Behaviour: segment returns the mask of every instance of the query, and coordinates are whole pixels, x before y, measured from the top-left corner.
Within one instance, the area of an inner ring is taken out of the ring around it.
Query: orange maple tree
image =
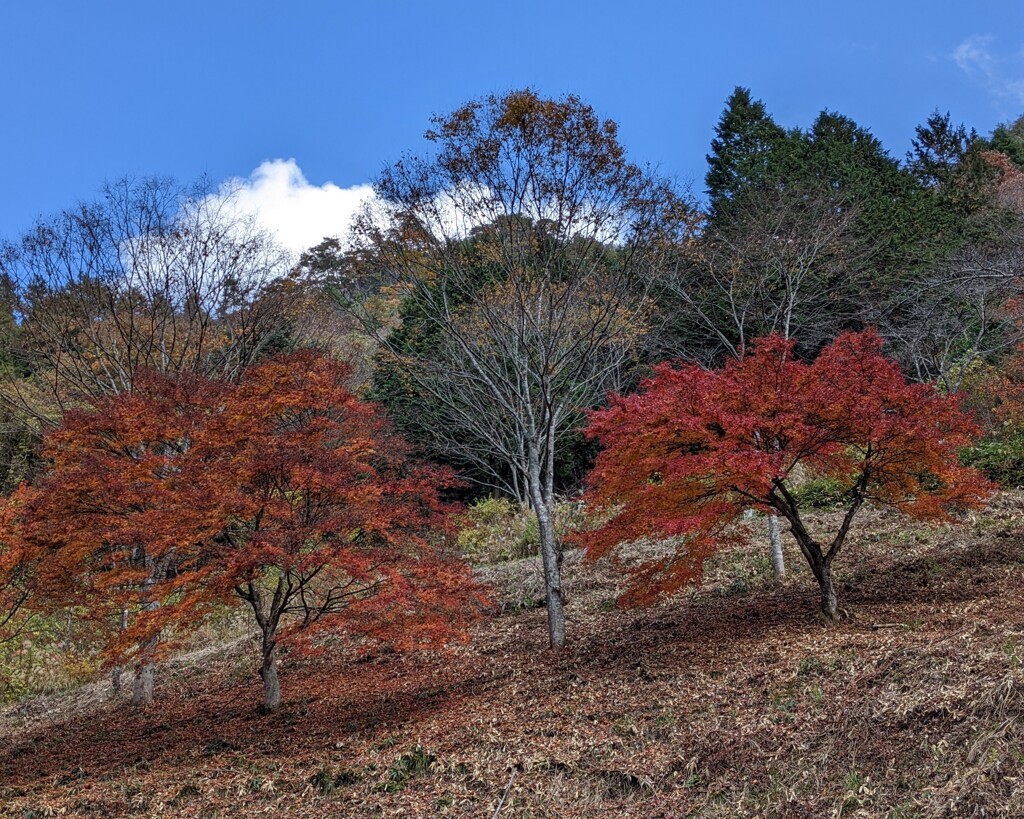
[[[21,554],[22,564],[32,566],[31,587],[37,608],[73,606],[104,632],[111,663],[134,662],[137,670],[132,700],[138,705],[152,702],[154,664],[160,652],[160,636],[168,625],[193,619],[209,606],[210,598],[200,592],[200,579],[213,568],[202,565],[198,544],[217,530],[218,521],[206,501],[211,491],[210,477],[185,472],[190,445],[208,412],[213,384],[187,375],[174,378],[150,373],[139,375],[134,392],[99,400],[93,409],[68,411],[59,427],[46,436],[42,455],[50,468],[36,486],[22,486],[6,504],[8,555]]]
[[[10,498],[0,505],[0,531],[3,535],[0,544],[0,643],[11,641],[23,633],[33,614],[26,605],[31,596],[31,582],[35,566],[31,554],[25,549],[20,537],[20,509],[24,495],[16,493],[15,497]]]
[[[361,640],[387,641],[399,648],[434,645],[461,634],[483,598],[467,567],[435,548],[447,508],[437,493],[454,479],[450,472],[416,463],[373,405],[360,401],[345,386],[349,367],[320,354],[306,351],[274,359],[251,368],[236,385],[189,376],[140,375],[133,392],[102,400],[96,409],[71,412],[44,443],[50,470],[34,487],[22,487],[7,505],[6,555],[34,568],[32,582],[38,602],[84,611],[105,633],[110,661],[136,663],[136,703],[152,702],[153,666],[160,653],[218,602],[238,597],[252,608],[263,642],[264,708],[274,711],[281,701],[276,662],[282,642],[311,645],[315,635],[328,629]]]
[[[251,607],[262,637],[263,708],[274,711],[281,701],[276,662],[283,642],[309,646],[314,636],[327,630],[359,640],[383,641],[399,649],[436,645],[460,633],[483,599],[468,567],[432,547],[433,536],[444,529],[446,508],[437,491],[455,480],[449,471],[413,462],[406,444],[388,427],[377,406],[360,401],[345,386],[349,368],[321,355],[306,351],[253,368],[226,396],[222,407],[206,426],[193,454],[199,463],[215,465],[222,485],[216,502],[228,524],[202,547],[208,561],[218,568],[214,588],[234,594]]]
[[[673,554],[643,566],[623,602],[644,603],[700,577],[704,560],[720,545],[743,537],[735,524],[746,509],[777,514],[786,521],[820,588],[822,613],[831,621],[839,616],[831,569],[845,542],[854,517],[867,501],[889,505],[918,518],[946,518],[954,509],[981,506],[992,487],[977,471],[959,465],[958,453],[979,431],[954,398],[942,395],[929,385],[908,383],[896,364],[882,354],[883,339],[874,331],[842,334],[810,364],[793,357],[794,341],[772,336],[756,341],[748,354],[713,372],[694,366],[661,365],[636,395],[613,396],[608,407],[591,413],[588,434],[603,446],[589,479],[589,501],[613,510],[609,522],[587,536],[591,556],[605,555],[623,540],[645,535],[683,537]],[[811,534],[804,520],[794,483],[798,473],[841,481],[846,510],[837,530],[824,539]]]

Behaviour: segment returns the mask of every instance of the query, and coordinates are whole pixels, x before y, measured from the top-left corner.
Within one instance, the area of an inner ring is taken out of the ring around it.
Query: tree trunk
[[[768,520],[768,528],[771,552],[771,558],[775,576],[777,580],[783,580],[786,574],[784,557],[780,533],[779,520],[776,515],[770,514]]]
[[[161,633],[158,631],[144,643],[140,644],[139,659],[133,684],[132,706],[148,706],[153,704],[155,669],[155,654]],[[146,563],[149,567],[149,574],[143,583],[140,595],[141,609],[144,614],[156,611],[160,608],[160,599],[152,599],[152,590],[159,578],[166,576],[167,567],[173,556],[173,550],[154,566],[147,558]],[[122,623],[127,626],[127,611],[122,608]]]
[[[544,504],[535,502],[534,510],[537,517],[541,544],[541,550],[544,572],[550,648],[557,651],[565,646],[565,625],[564,602],[561,584],[561,563],[550,509]]]
[[[544,573],[550,648],[556,652],[565,646],[565,624],[564,601],[561,583],[561,558],[556,537],[553,514],[554,506],[551,466],[552,450],[548,454],[548,475],[544,475],[539,447],[531,446],[529,450],[527,482],[534,513],[537,519]]]
[[[862,483],[857,484],[857,493],[852,504],[846,513],[840,528],[827,551],[824,551],[819,543],[811,537],[800,518],[795,501],[781,480],[776,479],[770,500],[789,522],[791,531],[815,578],[818,582],[821,594],[821,614],[830,622],[838,622],[838,610],[837,597],[831,573],[831,564],[841,550],[853,520],[864,500],[864,487]],[[774,494],[777,488],[779,495]]]
[[[262,654],[262,660],[260,675],[263,681],[263,703],[260,710],[264,713],[272,713],[279,709],[281,698],[281,694],[278,674],[276,644],[276,635],[265,632],[263,637]]]
[[[154,637],[145,643],[140,652],[140,660],[133,683],[132,696],[132,705],[139,707],[152,705],[154,696],[155,663],[152,658],[158,641],[158,637]]]
[[[154,694],[154,683],[156,666],[154,659],[156,648],[159,641],[159,632],[140,646],[139,659],[133,684],[132,706],[152,706]],[[152,611],[159,608],[159,602],[149,601],[143,604],[143,611]]]
[[[838,613],[837,598],[831,574],[830,565],[826,562],[815,572],[821,592],[821,611],[824,617],[830,622],[838,622]]]
[[[809,540],[802,543],[798,536],[798,541],[801,545],[813,574],[819,585],[821,595],[820,604],[822,615],[830,622],[838,622],[838,611],[837,598],[831,572],[831,554],[827,555],[823,554],[817,543]]]
[[[117,665],[112,668],[111,673],[111,683],[115,698],[120,693],[122,686],[123,670],[123,666]],[[122,609],[120,620],[120,631],[123,632],[127,629],[129,620],[129,613],[128,609]]]
[[[153,704],[154,694],[155,663],[146,662],[137,669],[133,684],[132,705],[138,707],[149,706]]]

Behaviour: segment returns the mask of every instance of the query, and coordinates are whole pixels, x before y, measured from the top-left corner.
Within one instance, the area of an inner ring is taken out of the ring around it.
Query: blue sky
[[[512,3],[437,1],[322,2],[78,0],[8,0],[0,9],[0,236],[12,238],[37,217],[91,196],[103,181],[125,175],[170,174],[187,181],[206,173],[215,183],[237,176],[254,189],[253,206],[309,222],[312,210],[322,214],[317,230],[341,218],[345,189],[370,182],[385,162],[420,148],[429,117],[482,94],[530,85],[549,95],[575,92],[617,122],[629,155],[701,190],[705,154],[724,101],[736,84],[749,86],[781,124],[807,126],[822,107],[839,111],[870,128],[898,158],[908,149],[914,128],[937,107],[983,132],[1024,112],[1024,4],[1017,2],[782,2],[570,2],[522,0]]]

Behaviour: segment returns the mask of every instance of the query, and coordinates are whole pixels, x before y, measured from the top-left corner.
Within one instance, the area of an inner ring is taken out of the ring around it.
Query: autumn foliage
[[[460,633],[480,597],[467,568],[435,549],[446,507],[437,492],[454,479],[447,472],[416,463],[373,405],[360,401],[344,386],[349,368],[318,353],[304,352],[274,359],[250,369],[236,385],[194,377],[151,375],[138,379],[134,392],[103,400],[94,410],[72,412],[44,444],[50,471],[35,487],[21,489],[8,505],[7,551],[33,567],[33,583],[40,601],[81,609],[104,631],[111,661],[151,668],[159,652],[217,602],[238,598],[251,607],[262,637],[265,705],[272,710],[278,704],[277,659],[281,644],[311,645],[324,630],[356,640],[385,641],[399,648],[436,645]]]
[[[821,589],[823,614],[834,620],[838,612],[830,570],[858,510],[867,502],[889,505],[918,518],[944,518],[954,510],[981,505],[991,488],[980,474],[959,464],[958,451],[978,433],[974,423],[959,409],[956,398],[942,395],[929,385],[909,384],[896,365],[882,354],[883,340],[875,331],[842,334],[810,364],[793,357],[793,342],[772,335],[755,343],[747,355],[714,372],[694,366],[661,365],[636,395],[613,397],[608,408],[592,413],[589,434],[603,446],[589,480],[590,501],[614,510],[608,523],[588,536],[589,554],[601,557],[622,541],[643,535],[683,537],[673,555],[643,567],[624,601],[642,604],[700,578],[704,560],[723,542],[743,536],[734,524],[746,509],[775,513],[786,520]],[[842,482],[846,513],[838,530],[821,539],[808,531],[793,489],[800,476],[821,476]]]
[[[20,524],[20,498],[10,499],[0,506],[0,532],[6,533],[4,545],[0,549],[0,644],[12,640],[21,634],[31,617],[25,606],[31,595],[30,578],[35,564],[17,534]]]
[[[283,641],[308,645],[313,636],[326,630],[360,640],[373,639],[401,649],[437,645],[461,631],[480,597],[466,565],[442,557],[432,546],[432,535],[444,529],[445,507],[437,492],[454,481],[452,473],[413,462],[406,444],[391,431],[376,406],[360,401],[344,386],[348,368],[308,351],[276,360],[251,370],[206,426],[193,454],[199,464],[223,466],[222,485],[216,505],[227,525],[203,547],[206,558],[217,568],[212,587],[221,594],[234,594],[250,605],[263,637],[263,675],[267,708],[275,708],[276,649]]]
[[[189,449],[206,417],[215,387],[202,380],[183,376],[176,379],[150,373],[139,378],[134,392],[99,400],[94,409],[67,412],[62,425],[47,436],[42,454],[49,467],[46,477],[33,486],[22,486],[8,503],[5,512],[11,519],[5,529],[10,553],[18,552],[31,570],[31,586],[36,607],[55,609],[72,606],[99,631],[112,663],[132,662],[147,674],[146,690],[136,688],[136,702],[150,702],[152,665],[161,652],[159,637],[170,626],[194,621],[211,602],[201,582],[214,568],[203,563],[200,544],[216,532],[219,522],[208,500],[215,495],[213,476],[190,469]]]

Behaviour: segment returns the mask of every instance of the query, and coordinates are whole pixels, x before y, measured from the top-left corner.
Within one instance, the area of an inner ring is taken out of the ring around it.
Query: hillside
[[[1024,557],[1024,493],[1005,493],[968,525],[932,529],[875,511],[866,511],[837,567],[845,621],[828,628],[817,618],[815,590],[795,548],[788,556],[791,575],[781,587],[771,583],[766,559],[739,551],[717,556],[704,588],[647,610],[612,608],[616,576],[609,567],[568,558],[570,647],[555,659],[546,652],[544,610],[521,606],[531,598],[532,560],[489,569],[506,612],[475,627],[471,643],[445,652],[412,655],[326,656],[283,664],[283,709],[273,716],[258,716],[259,692],[250,649],[244,640],[170,663],[158,679],[158,706],[135,714],[98,685],[68,695],[25,703],[0,716],[0,816],[295,816],[492,816],[514,772],[502,817],[859,816],[911,817],[1024,815],[1024,611],[1020,594]]]

